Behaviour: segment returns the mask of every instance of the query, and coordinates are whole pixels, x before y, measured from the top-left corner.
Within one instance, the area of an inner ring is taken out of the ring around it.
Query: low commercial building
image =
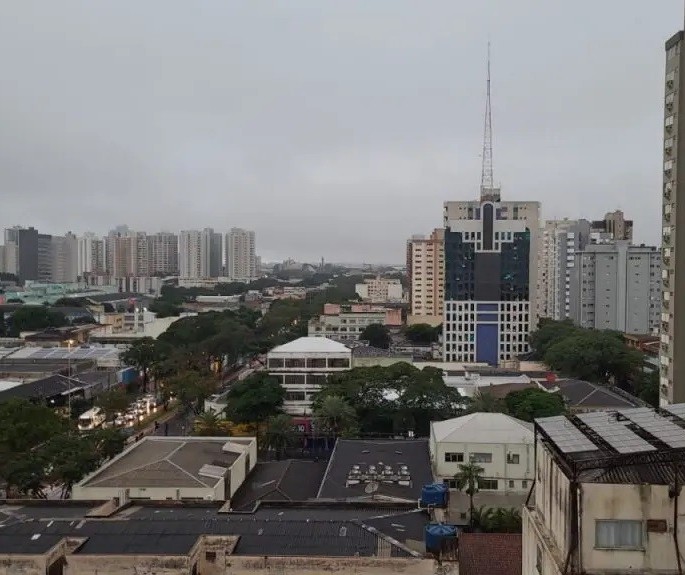
[[[366,327],[373,324],[378,324],[390,327],[400,327],[402,323],[402,310],[398,308],[389,308],[365,304],[355,304],[343,305],[326,303],[322,314],[317,318],[310,319],[308,327],[308,336],[313,337],[325,337],[341,341],[357,341]]]
[[[351,369],[352,363],[352,351],[341,343],[322,337],[303,337],[272,349],[267,355],[267,369],[270,375],[277,377],[285,389],[284,411],[293,415],[310,415],[313,394],[319,391],[330,375]]]
[[[566,573],[608,574],[629,573],[637,575],[674,574],[682,571],[685,566],[681,553],[685,546],[685,530],[680,499],[685,478],[685,404],[674,404],[659,410],[644,407],[537,419],[535,423],[536,481],[533,500],[523,513],[523,573],[551,575]]]
[[[483,478],[479,483],[479,490],[504,493],[519,493],[528,491],[534,478],[534,460],[533,455],[534,437],[532,425],[501,413],[474,413],[444,421],[431,423],[430,450],[434,471],[437,477],[452,488],[456,488],[456,481],[454,477],[460,470],[460,464],[475,463],[483,468]]]
[[[176,437],[146,436],[74,486],[72,498],[76,500],[107,500],[118,498],[128,500],[156,500],[217,501],[229,500],[238,489],[256,463],[257,455],[256,438],[202,437]]]
[[[457,370],[448,370],[444,372],[444,380],[446,385],[456,389],[463,395],[467,397],[472,397],[480,391],[488,391],[501,385],[518,384],[529,384],[533,381],[530,376],[517,370],[510,370],[497,368],[479,367],[475,366],[472,368],[468,368]]]

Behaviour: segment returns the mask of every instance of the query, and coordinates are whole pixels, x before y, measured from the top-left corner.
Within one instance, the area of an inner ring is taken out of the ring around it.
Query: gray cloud
[[[48,232],[106,230],[121,222],[149,231],[211,226],[224,231],[233,225],[254,228],[264,257],[368,261],[403,261],[405,237],[440,226],[443,200],[475,198],[479,184],[486,41],[492,40],[495,174],[508,198],[541,200],[545,217],[598,217],[618,206],[636,220],[636,239],[656,243],[659,233],[664,40],[682,26],[683,1],[593,0],[491,0],[487,2],[384,0],[201,1],[60,1],[7,0],[0,8],[0,226],[35,225]]]

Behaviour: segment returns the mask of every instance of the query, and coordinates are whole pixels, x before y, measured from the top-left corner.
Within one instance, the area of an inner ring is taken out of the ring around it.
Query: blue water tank
[[[436,483],[432,484],[427,484],[423,486],[421,496],[421,506],[446,507],[448,503],[449,494],[449,490],[447,485],[443,483]]]
[[[425,541],[426,551],[439,553],[443,546],[443,542],[457,537],[457,527],[453,525],[443,524],[428,524],[425,528]]]

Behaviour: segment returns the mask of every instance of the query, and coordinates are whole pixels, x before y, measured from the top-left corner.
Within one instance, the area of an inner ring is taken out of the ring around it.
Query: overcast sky
[[[255,229],[262,258],[370,262],[402,262],[406,238],[441,225],[443,200],[475,199],[479,189],[487,42],[491,39],[495,180],[501,182],[503,199],[539,200],[545,217],[597,218],[618,207],[635,220],[636,241],[659,242],[662,146],[664,41],[683,26],[683,0],[204,0],[58,0],[3,0],[0,4],[0,226],[32,225],[48,233],[95,231],[102,234],[119,223],[148,232],[211,227],[223,232],[233,226]]]

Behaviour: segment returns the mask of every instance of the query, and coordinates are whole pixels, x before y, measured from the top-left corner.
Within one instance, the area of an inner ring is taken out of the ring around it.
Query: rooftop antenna
[[[484,135],[482,159],[481,190],[481,200],[499,201],[500,197],[500,189],[494,187],[492,147],[492,124],[491,101],[490,49],[490,42],[488,42],[487,63],[487,83],[485,116]]]

